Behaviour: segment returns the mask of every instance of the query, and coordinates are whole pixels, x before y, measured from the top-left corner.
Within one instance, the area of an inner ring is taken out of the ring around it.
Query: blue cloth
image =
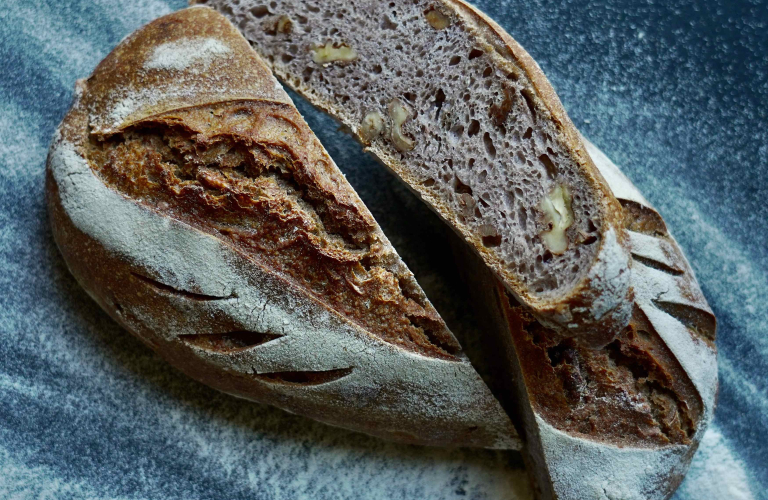
[[[184,6],[181,0],[5,0],[0,9],[0,498],[148,498],[352,499],[527,498],[519,454],[479,450],[443,450],[394,445],[223,395],[182,376],[109,319],[70,276],[52,241],[43,198],[45,155],[54,130],[70,104],[75,79],[85,77],[124,36],[155,17]],[[768,10],[756,0],[672,0],[664,2],[595,1],[483,0],[477,4],[516,37],[545,70],[578,128],[615,160],[661,212],[686,253],[719,320],[721,391],[716,418],[677,500],[767,498],[768,469],[768,183]],[[390,237],[452,328],[465,339],[474,335],[472,316],[461,295],[446,248],[448,233],[435,217],[371,159],[330,120],[297,98],[297,105]]]

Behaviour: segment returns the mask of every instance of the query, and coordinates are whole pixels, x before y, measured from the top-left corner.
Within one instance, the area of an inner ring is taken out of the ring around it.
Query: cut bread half
[[[160,18],[127,37],[101,62],[90,77],[77,83],[75,102],[60,127],[48,158],[47,195],[54,238],[73,275],[105,311],[181,371],[217,389],[335,425],[390,439],[419,444],[516,448],[520,444],[513,426],[382,231],[261,59],[228,21],[210,8],[191,8]]]
[[[659,215],[624,175],[602,152],[586,141],[588,150],[624,208],[624,225],[630,236],[633,256],[632,281],[635,293],[631,323],[610,343],[600,348],[589,348],[563,338],[540,324],[512,297],[477,257],[461,245],[456,250],[476,305],[488,331],[499,341],[506,373],[500,384],[508,393],[511,410],[524,433],[525,455],[540,499],[659,500],[669,498],[680,483],[714,413],[718,383],[714,317],[681,250]]]
[[[627,325],[632,313],[628,244],[621,222],[621,208],[583,147],[583,143],[546,78],[528,54],[495,23],[465,2],[450,0],[396,0],[392,1],[192,0],[218,9],[235,23],[283,81],[343,123],[368,149],[422,198],[470,244],[513,296],[543,323],[586,345],[605,345]]]

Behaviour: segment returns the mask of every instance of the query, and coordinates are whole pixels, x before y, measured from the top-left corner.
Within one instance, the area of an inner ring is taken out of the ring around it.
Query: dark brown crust
[[[702,404],[696,390],[687,375],[642,312],[636,307],[631,324],[611,343],[600,349],[590,349],[577,345],[569,340],[560,340],[531,317],[507,294],[502,300],[510,326],[511,333],[533,409],[550,424],[569,434],[603,442],[638,447],[647,447],[690,443],[703,412]]]
[[[418,291],[408,294],[415,287],[410,276],[392,267],[396,257],[381,243],[374,219],[357,200],[338,188],[344,182],[293,106],[256,101],[236,101],[173,111],[139,121],[101,141],[92,137],[87,149],[90,163],[106,185],[168,217],[172,217],[223,239],[313,295],[329,309],[338,311],[381,339],[421,354],[452,359],[459,348],[437,313]]]

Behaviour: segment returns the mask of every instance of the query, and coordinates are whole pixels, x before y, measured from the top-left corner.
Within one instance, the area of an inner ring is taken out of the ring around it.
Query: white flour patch
[[[5,192],[4,187],[16,182],[24,182],[25,184],[31,180],[30,172],[40,173],[42,170],[45,159],[46,146],[40,142],[39,117],[11,102],[0,102],[0,163],[3,167],[0,171],[0,177],[3,181],[0,192]]]
[[[703,499],[754,500],[755,496],[751,492],[745,466],[738,457],[734,455],[726,439],[722,434],[717,426],[713,425],[706,433],[703,438],[698,452],[680,489],[678,494],[684,498]]]
[[[158,0],[133,0],[129,2],[121,2],[117,3],[112,0],[91,0],[90,3],[97,6],[102,10],[100,14],[112,24],[120,24],[125,32],[129,32],[134,30],[146,23],[161,16],[169,13],[177,7],[171,8],[168,1]]]
[[[46,466],[26,464],[4,447],[0,447],[0,461],[3,471],[0,483],[0,498],[11,500],[20,500],[33,498],[43,500],[51,500],[63,498],[84,498],[90,500],[96,500],[106,498],[117,500],[125,498],[121,496],[101,496],[91,489],[86,480],[74,481],[61,477],[60,473]],[[2,442],[6,442],[1,431]]]
[[[231,53],[231,49],[221,41],[211,38],[196,38],[194,39],[183,39],[158,46],[144,65],[144,69],[181,70],[191,69],[196,70],[206,69],[215,58]],[[198,65],[200,68],[191,68]]]
[[[87,75],[105,54],[103,47],[97,47],[90,41],[92,34],[78,32],[44,3],[18,2],[23,5],[7,5],[3,3],[3,17],[0,23],[5,24],[24,36],[27,49],[25,54],[56,78],[64,88],[71,89],[75,78]]]

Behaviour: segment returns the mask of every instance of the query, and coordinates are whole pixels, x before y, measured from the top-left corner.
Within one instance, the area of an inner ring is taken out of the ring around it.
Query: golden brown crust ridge
[[[338,311],[382,339],[421,354],[449,358],[460,349],[438,315],[414,286],[409,275],[398,271],[396,258],[381,240],[373,217],[353,196],[338,187],[344,183],[293,106],[254,101],[240,101],[174,110],[139,121],[102,141],[91,137],[87,157],[106,185],[168,217],[175,218],[228,241],[231,245],[302,287],[330,309]]]

